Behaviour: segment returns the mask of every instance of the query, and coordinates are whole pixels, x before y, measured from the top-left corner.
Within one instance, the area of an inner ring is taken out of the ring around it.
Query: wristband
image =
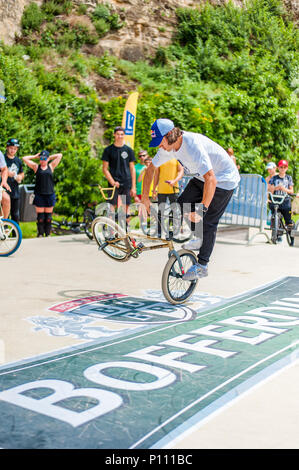
[[[208,211],[208,206],[207,208],[204,204],[202,207],[203,215]]]

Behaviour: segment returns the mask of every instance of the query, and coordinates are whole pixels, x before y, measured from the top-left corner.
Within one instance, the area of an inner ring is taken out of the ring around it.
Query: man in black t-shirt
[[[8,177],[7,182],[11,189],[10,195],[11,207],[11,219],[18,223],[20,219],[20,196],[19,185],[24,178],[24,175],[22,162],[16,155],[20,145],[18,139],[12,138],[8,140],[6,148],[5,159],[8,170]]]
[[[114,131],[114,143],[105,148],[102,156],[103,164],[103,172],[110,186],[115,186],[114,196],[110,201],[115,207],[117,204],[119,195],[125,199],[125,205],[128,207],[131,202],[131,197],[136,197],[136,175],[134,163],[135,161],[135,156],[132,148],[124,144],[125,130],[121,127],[116,127]],[[113,195],[111,191],[110,196]]]

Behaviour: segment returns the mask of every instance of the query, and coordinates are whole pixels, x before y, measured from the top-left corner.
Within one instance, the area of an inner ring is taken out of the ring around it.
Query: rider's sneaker
[[[202,244],[202,239],[198,238],[193,238],[182,245],[184,249],[189,250],[198,250],[201,248]]]
[[[208,268],[206,265],[202,265],[198,263],[196,263],[183,275],[182,279],[188,281],[197,280],[195,279],[206,277],[208,276]]]

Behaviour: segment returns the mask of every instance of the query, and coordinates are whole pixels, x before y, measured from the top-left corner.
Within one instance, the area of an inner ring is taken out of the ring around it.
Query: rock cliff
[[[91,52],[99,56],[105,49],[117,56],[128,60],[135,61],[141,59],[150,54],[159,46],[165,46],[169,44],[176,26],[176,20],[175,11],[177,7],[190,7],[198,5],[200,2],[193,0],[163,0],[163,2],[156,0],[109,0],[110,5],[115,9],[125,23],[125,26],[116,32],[107,34]],[[14,44],[15,36],[20,34],[21,30],[20,23],[24,8],[33,0],[0,0],[0,40],[2,40],[7,44]],[[284,0],[286,7],[293,12],[295,20],[299,20],[299,4],[298,0]],[[99,0],[73,0],[73,5],[85,4],[88,11],[92,11],[98,3],[106,3]],[[211,0],[212,3],[223,3],[227,0]],[[241,6],[243,2],[242,0],[235,0],[235,3]],[[44,0],[36,0],[35,3],[41,5]]]

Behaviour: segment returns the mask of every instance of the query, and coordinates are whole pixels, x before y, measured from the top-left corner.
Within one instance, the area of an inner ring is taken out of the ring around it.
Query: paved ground
[[[145,252],[140,258],[124,263],[118,263],[99,253],[95,244],[82,235],[23,240],[21,247],[13,256],[1,259],[2,272],[1,281],[2,286],[0,338],[0,359],[3,365],[85,342],[72,336],[51,336],[45,329],[35,330],[28,318],[49,316],[49,307],[70,299],[103,293],[120,293],[128,295],[142,296],[146,290],[160,291],[161,276],[167,257],[167,250]],[[190,434],[179,437],[173,446],[179,448],[299,448],[299,361],[295,362],[245,394],[239,397],[223,410],[213,415]],[[299,247],[290,248],[285,243],[275,246],[265,243],[266,239],[260,235],[250,247],[243,241],[218,238],[209,269],[209,276],[201,281],[199,290],[214,296],[231,297],[286,276],[299,276]]]

